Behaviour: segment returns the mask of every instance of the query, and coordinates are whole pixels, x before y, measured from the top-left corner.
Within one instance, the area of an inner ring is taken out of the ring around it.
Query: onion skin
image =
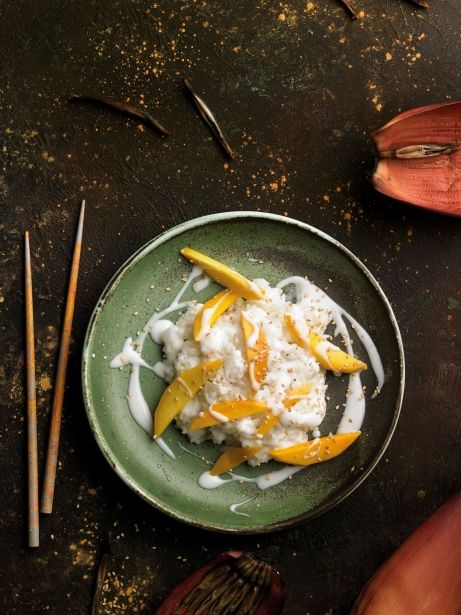
[[[410,536],[385,563],[372,578],[361,593],[350,615],[461,615],[461,491],[439,509]]]

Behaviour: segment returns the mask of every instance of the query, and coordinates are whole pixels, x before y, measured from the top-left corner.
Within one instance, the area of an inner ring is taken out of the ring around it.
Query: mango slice
[[[223,359],[215,359],[197,365],[194,367],[179,374],[177,378],[166,388],[157,406],[154,417],[154,438],[160,437],[163,432],[191,398],[199,392],[214,371],[223,365]]]
[[[320,365],[326,369],[342,373],[350,373],[367,369],[367,365],[363,362],[338,348],[314,332],[310,332],[310,348],[311,352]]]
[[[274,415],[270,412],[267,412],[261,424],[260,424],[256,433],[257,436],[263,436],[269,432],[278,422],[278,417]]]
[[[246,345],[249,376],[251,387],[254,391],[258,391],[266,376],[268,368],[269,352],[269,345],[262,327],[252,322],[246,314],[242,311],[241,318],[242,328]]]
[[[295,320],[290,314],[284,314],[284,321],[287,328],[295,343],[302,348],[309,349],[309,341],[300,328],[299,324]]]
[[[251,457],[260,451],[262,447],[258,447],[236,447],[227,449],[217,460],[210,472],[211,475],[215,476],[232,470]]]
[[[262,298],[263,294],[256,286],[242,275],[223,264],[191,248],[185,247],[180,251],[183,256],[191,262],[201,268],[205,274],[223,286],[233,291],[243,298],[253,300],[258,300]]]
[[[301,443],[290,447],[279,449],[275,449],[270,452],[270,456],[277,461],[287,464],[309,466],[321,462],[330,460],[344,452],[360,435],[361,431],[356,431],[319,438]]]
[[[194,430],[208,427],[216,425],[226,421],[221,420],[212,414],[215,412],[230,421],[262,413],[267,411],[267,406],[264,402],[256,400],[245,400],[239,399],[237,400],[229,400],[214,404],[207,410],[202,413],[191,422],[189,429]]]
[[[309,394],[312,389],[313,385],[309,383],[288,391],[286,399],[284,401],[284,406],[288,409],[294,406],[301,399]],[[256,433],[257,436],[264,436],[278,423],[279,419],[269,411],[267,412]]]
[[[313,385],[309,383],[296,388],[294,388],[287,392],[287,396],[283,402],[285,407],[289,409],[299,402],[302,398],[307,396],[311,392]]]
[[[228,309],[232,306],[238,298],[238,294],[229,290],[223,290],[205,303],[200,309],[195,318],[194,325],[194,338],[198,343],[202,338],[211,328],[216,322],[219,317]]]

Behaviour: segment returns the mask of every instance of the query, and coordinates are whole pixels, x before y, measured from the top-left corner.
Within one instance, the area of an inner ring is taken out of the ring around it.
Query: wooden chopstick
[[[33,301],[33,292],[29,238],[29,234],[26,230],[25,235],[25,308],[26,330],[26,375],[27,397],[27,440],[28,462],[28,547],[39,547],[39,507],[38,484],[37,437],[36,398],[35,359],[34,328]]]
[[[75,241],[65,311],[60,344],[51,415],[51,420],[41,501],[41,513],[52,513],[57,465],[63,403],[72,325],[77,285],[82,239],[85,205],[84,199],[81,206],[77,231]]]

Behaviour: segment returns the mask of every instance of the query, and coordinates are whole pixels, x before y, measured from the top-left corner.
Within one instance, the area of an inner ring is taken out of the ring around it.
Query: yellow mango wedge
[[[263,295],[262,291],[242,275],[223,264],[201,253],[190,248],[186,247],[180,251],[183,256],[192,263],[201,268],[206,275],[223,286],[236,293],[237,295],[246,299],[255,300],[261,299]]]
[[[298,323],[295,320],[290,314],[284,314],[284,320],[285,324],[294,342],[299,346],[306,349],[309,349],[309,341],[308,339],[301,330]],[[307,333],[307,326],[306,331]]]
[[[332,459],[342,453],[360,436],[361,432],[357,431],[348,433],[340,434],[319,438],[301,443],[290,447],[279,449],[275,449],[270,452],[270,456],[274,459],[285,464],[307,466]]]
[[[239,296],[238,294],[229,290],[224,290],[214,296],[201,307],[194,320],[194,338],[198,343],[202,338],[213,326],[221,315],[235,303]]]
[[[207,410],[202,413],[191,422],[189,429],[194,430],[213,426],[225,422],[213,415],[213,412],[223,416],[229,421],[235,420],[246,417],[266,412],[268,407],[264,402],[256,400],[247,400],[239,399],[237,400],[229,400],[214,404],[210,408],[211,412]]]
[[[163,432],[173,420],[178,415],[189,400],[199,392],[214,371],[223,365],[223,359],[215,359],[200,364],[179,374],[177,378],[166,388],[157,406],[154,417],[154,438],[160,437]]]
[[[287,396],[283,402],[285,407],[289,409],[299,402],[302,398],[307,396],[311,392],[313,385],[309,383],[298,387],[294,388],[287,392]]]
[[[252,340],[254,337],[256,325],[242,311],[241,316],[241,323],[247,350],[247,357],[250,383],[253,390],[258,391],[266,376],[268,368],[269,352],[269,345],[262,327],[258,327],[257,337],[253,345]]]
[[[218,459],[211,470],[209,475],[215,476],[232,470],[253,456],[260,451],[262,447],[237,447],[227,449]]]
[[[326,369],[342,373],[351,373],[367,369],[367,365],[363,362],[338,348],[314,332],[310,332],[309,340],[311,352],[320,365]]]
[[[256,433],[257,436],[263,436],[267,434],[278,422],[278,417],[274,415],[270,412],[267,412],[261,424],[260,424]]]

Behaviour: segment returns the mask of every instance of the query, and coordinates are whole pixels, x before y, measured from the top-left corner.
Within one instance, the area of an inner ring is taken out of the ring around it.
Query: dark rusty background
[[[114,538],[104,613],[152,613],[172,586],[212,554],[230,547],[247,549],[277,564],[289,588],[286,615],[346,614],[363,584],[411,531],[461,485],[459,466],[461,370],[460,222],[393,202],[375,193],[369,183],[375,154],[368,134],[403,109],[460,96],[460,0],[431,0],[431,10],[419,12],[400,0],[354,0],[363,17],[353,23],[333,0],[215,0],[171,0],[3,1],[0,5],[1,38],[0,118],[2,167],[0,173],[1,251],[0,289],[1,343],[0,387],[1,419],[0,612],[4,614],[83,614],[89,603],[95,566],[103,537],[111,527]],[[86,325],[101,289],[130,254],[162,230],[202,214],[236,209],[271,211],[304,220],[333,235],[363,259],[381,283],[394,308],[402,330],[408,366],[407,388],[401,419],[387,454],[365,484],[338,507],[307,525],[274,535],[237,538],[203,532],[170,520],[136,497],[112,472],[96,446],[86,420],[80,390],[80,353]],[[87,217],[65,409],[54,515],[42,519],[40,550],[26,550],[25,448],[23,366],[22,232],[31,230],[35,295],[40,453],[43,460],[61,317],[79,201],[87,198]],[[70,93],[110,96],[143,104],[171,130],[173,136],[164,140],[131,120],[91,106],[65,103]],[[186,74],[218,115],[240,157],[229,165],[179,88],[179,78]]]

